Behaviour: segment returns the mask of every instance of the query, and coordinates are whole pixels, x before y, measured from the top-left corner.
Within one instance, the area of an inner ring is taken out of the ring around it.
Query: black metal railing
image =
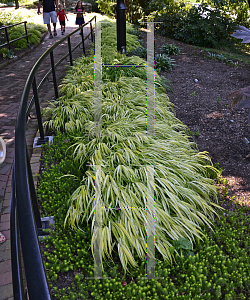
[[[6,26],[0,27],[0,31],[3,30],[5,31],[6,43],[0,45],[0,49],[8,45],[9,51],[11,48],[11,43],[15,42],[21,39],[26,38],[28,45],[29,43],[28,37],[32,35],[33,34],[28,34],[27,29],[27,21],[23,21],[25,22],[22,22]],[[25,27],[25,31],[26,35],[20,37],[10,41],[8,32],[8,28],[13,27],[21,24],[24,24]]]
[[[11,188],[11,209],[10,213],[11,235],[11,250],[12,272],[14,299],[25,300],[25,293],[23,281],[22,259],[24,268],[27,285],[28,294],[30,300],[44,300],[51,299],[40,249],[38,238],[38,232],[42,233],[42,223],[35,190],[25,136],[26,125],[31,108],[35,102],[38,123],[40,134],[40,142],[44,143],[45,139],[40,110],[38,95],[39,91],[50,74],[52,73],[54,86],[55,96],[57,99],[58,95],[56,76],[56,68],[69,56],[70,65],[73,65],[72,52],[82,44],[84,56],[86,55],[85,50],[84,41],[91,36],[91,40],[94,40],[92,21],[96,22],[96,17],[93,17],[90,21],[66,36],[49,48],[38,60],[33,67],[29,75],[24,88],[18,113],[15,134],[15,156]],[[50,71],[46,74],[37,87],[36,74],[39,68],[47,56],[50,56],[51,67]],[[54,60],[53,51],[66,40],[68,41],[68,52],[55,65]],[[71,45],[71,36],[80,30],[81,32],[81,40],[72,50]],[[83,27],[90,23],[90,32],[84,39],[83,28]],[[33,90],[33,96],[29,102],[30,93],[31,87]]]

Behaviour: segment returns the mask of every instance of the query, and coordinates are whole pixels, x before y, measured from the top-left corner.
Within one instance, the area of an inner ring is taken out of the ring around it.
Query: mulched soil
[[[177,56],[170,56],[176,60],[176,65],[171,72],[160,72],[161,76],[165,77],[171,81],[171,90],[167,93],[171,101],[175,106],[176,115],[183,123],[189,127],[193,134],[192,138],[197,144],[199,151],[207,151],[212,158],[212,163],[219,163],[219,166],[223,168],[222,176],[228,178],[229,188],[228,198],[233,195],[247,203],[250,198],[250,159],[245,157],[250,153],[250,147],[245,145],[243,141],[244,137],[250,140],[250,129],[248,125],[248,109],[243,109],[231,108],[231,101],[226,97],[234,90],[250,86],[249,65],[239,62],[238,67],[227,65],[219,61],[209,59],[207,51],[196,48],[184,43],[156,35],[155,40],[155,53],[161,53],[160,48],[163,44],[170,43],[179,46],[181,50],[181,54]],[[146,33],[144,33],[144,43],[146,47]]]

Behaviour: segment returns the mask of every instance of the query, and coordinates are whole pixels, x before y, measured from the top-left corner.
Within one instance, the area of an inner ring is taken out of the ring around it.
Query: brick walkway
[[[0,245],[0,300],[7,300],[13,299],[11,265],[10,242],[10,201],[11,183],[14,154],[14,140],[16,119],[22,92],[29,73],[36,61],[50,46],[61,38],[61,33],[59,29],[59,24],[57,24],[57,32],[58,36],[50,40],[47,35],[41,44],[31,51],[27,55],[8,65],[0,70],[0,137],[3,138],[6,144],[7,152],[5,161],[0,166],[0,230],[6,237],[6,242]],[[30,155],[32,151],[32,144],[37,132],[37,120],[30,119],[27,126],[26,133],[26,139]],[[43,87],[39,97],[40,101],[46,98],[53,96],[53,83],[46,82]],[[37,78],[37,84],[50,68],[49,56],[48,60],[43,64],[38,73]],[[66,53],[68,47],[65,41],[63,45],[57,48],[54,54],[56,63],[62,55]],[[72,14],[68,14],[69,22],[67,22],[66,35],[76,28],[75,21],[75,16]],[[65,74],[65,70],[68,64],[63,62],[56,74],[58,82]],[[71,42],[72,46],[76,45],[80,40],[80,34],[75,34]],[[78,48],[72,58],[79,57],[82,53],[82,49]],[[89,31],[89,27],[85,27],[84,32],[85,36]],[[42,106],[46,104],[44,102]]]

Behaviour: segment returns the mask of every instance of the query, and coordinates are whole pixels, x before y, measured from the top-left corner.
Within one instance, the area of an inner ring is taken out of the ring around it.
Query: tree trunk
[[[15,0],[15,9],[19,9],[19,1],[17,0]],[[250,0],[249,0],[249,1],[250,1]]]

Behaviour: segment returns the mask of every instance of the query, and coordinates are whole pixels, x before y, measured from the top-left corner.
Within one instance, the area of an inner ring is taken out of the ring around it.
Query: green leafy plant
[[[110,22],[107,21],[107,23],[103,23],[102,26],[102,54],[104,58],[104,63],[107,64],[113,63],[113,58],[117,56],[116,46],[117,44],[117,37],[116,24],[114,21]],[[127,33],[126,36],[126,48],[127,52],[130,52],[141,46],[141,45],[136,35]],[[132,25],[127,23],[126,27],[128,31],[135,28]]]
[[[174,44],[166,44],[161,47],[161,51],[165,54],[170,55],[178,55],[180,54],[180,50],[179,47]]]
[[[249,1],[247,0],[209,0],[206,2],[214,8],[220,9],[222,11],[226,14],[230,14],[235,21],[238,25],[249,26],[248,14],[249,6]]]
[[[40,43],[41,33],[46,32],[46,28],[44,26],[31,24],[27,24],[27,30],[28,34],[33,34],[27,39],[29,39],[29,43],[32,44],[36,45]],[[19,25],[12,28],[9,32],[9,36],[10,40],[13,40],[26,35],[24,26],[23,25]],[[28,44],[26,38],[24,38],[17,41],[13,42],[13,45],[17,48],[27,48],[28,46]]]
[[[16,9],[12,8],[14,9],[9,9],[0,13],[0,25],[9,25],[17,23],[24,21],[26,21],[29,23],[27,24],[36,23],[37,14],[34,11],[23,8]]]
[[[155,1],[150,1],[150,13],[147,17],[148,22],[149,21],[160,21],[161,23],[155,25],[156,32],[157,32],[161,35],[173,38],[175,37],[175,33],[178,29],[178,24],[180,23],[184,16],[185,12],[186,9],[181,6],[178,2],[172,0],[168,1],[154,0]]]
[[[139,47],[137,48],[130,53],[136,56],[138,56],[142,58],[146,58],[147,56],[147,49],[144,47]]]
[[[178,25],[178,27],[175,33],[175,38],[179,39],[187,43],[202,46],[215,48],[220,46],[224,44],[230,44],[230,32],[232,32],[236,24],[233,20],[226,16],[221,13],[219,9],[211,9],[203,2],[197,7],[192,7],[185,15]]]
[[[183,42],[199,46],[216,48],[227,45],[228,46],[234,43],[230,37],[230,32],[232,32],[237,23],[225,13],[223,13],[220,9],[209,7],[207,3],[203,2],[197,6],[187,7],[175,2],[164,5],[164,9],[159,11],[157,10],[149,15],[149,20],[159,21],[163,22],[156,26],[156,28],[160,34],[183,41]]]
[[[127,12],[126,15],[128,21],[133,24],[138,24],[139,20],[143,19],[146,13],[148,5],[149,0],[127,0],[126,3]],[[97,0],[98,6],[100,10],[100,11],[109,16],[114,17],[115,15],[115,8],[117,4],[118,3],[112,0]]]
[[[158,71],[159,73],[161,70],[166,71],[171,71],[175,65],[175,60],[171,58],[165,54],[156,54],[155,57],[155,67]]]
[[[227,65],[227,64],[237,66],[238,64],[238,62],[233,62],[232,60],[228,59],[223,55],[225,54],[220,53],[222,54],[217,54],[208,52],[208,56],[206,56],[210,59],[215,59],[222,62]]]
[[[3,58],[10,58],[8,59],[13,58],[14,54],[14,52],[13,51],[6,48],[2,48],[1,50],[0,48],[0,53],[2,54]]]
[[[189,255],[193,256],[195,254],[191,251],[193,248],[193,246],[190,240],[184,239],[186,238],[179,237],[179,239],[172,242],[172,244],[175,250],[180,250],[180,255],[182,256],[183,254],[186,259]]]

